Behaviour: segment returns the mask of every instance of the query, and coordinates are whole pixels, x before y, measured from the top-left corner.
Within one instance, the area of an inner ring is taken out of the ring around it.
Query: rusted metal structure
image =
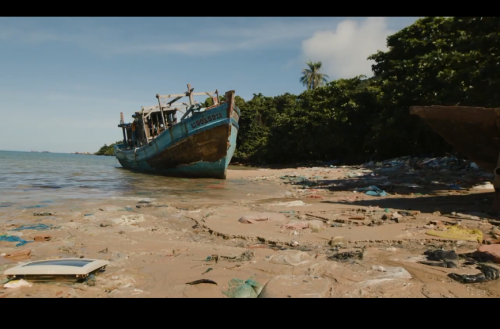
[[[447,142],[453,146],[456,150],[473,161],[484,170],[494,172],[495,174],[493,183],[496,195],[494,205],[497,210],[500,210],[500,109],[496,108],[469,107],[459,106],[414,106],[410,108],[410,113],[418,116]]]
[[[157,106],[144,107],[133,115],[134,123],[124,123],[122,115],[119,127],[123,129],[124,142],[114,147],[115,155],[122,166],[133,171],[148,172],[169,176],[184,177],[215,178],[225,179],[228,165],[235,151],[240,113],[234,102],[235,91],[228,91],[225,95],[225,101],[221,103],[218,91],[194,93],[194,89],[188,83],[188,91],[180,94],[156,95],[158,102]],[[212,99],[213,105],[206,108],[195,102],[193,96],[207,96]],[[184,97],[188,97],[188,103],[175,103]],[[178,113],[183,114],[179,121],[177,118]]]

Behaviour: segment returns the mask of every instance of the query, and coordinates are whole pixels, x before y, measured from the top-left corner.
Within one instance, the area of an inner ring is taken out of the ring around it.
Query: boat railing
[[[207,92],[194,92],[194,88],[188,83],[186,92],[178,94],[156,95],[159,104],[154,106],[141,107],[141,111],[135,113],[133,117],[139,119],[137,128],[140,132],[137,141],[139,147],[148,143],[154,139],[166,130],[178,123],[177,116],[177,112],[182,113],[181,121],[198,112],[212,108],[221,104],[220,98],[218,90]],[[123,114],[121,114],[121,119],[119,127],[123,128],[124,138],[124,143],[132,147],[134,143],[127,137],[132,135],[131,124],[125,124],[123,120]],[[194,100],[194,96],[209,96],[212,100],[212,105],[204,109],[200,103]],[[188,102],[178,102],[180,99],[188,97]]]

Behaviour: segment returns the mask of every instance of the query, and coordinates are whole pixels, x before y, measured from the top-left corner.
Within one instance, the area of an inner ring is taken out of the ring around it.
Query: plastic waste
[[[5,234],[0,236],[0,241],[13,242],[18,242],[15,247],[19,247],[24,245],[28,243],[35,242],[33,241],[28,241],[20,238],[16,236],[10,236]]]
[[[7,288],[16,288],[27,287],[31,287],[32,285],[32,284],[22,279],[18,280],[14,280],[7,283],[2,287]]]
[[[44,208],[48,206],[46,205],[36,205],[32,206],[24,206],[19,209],[33,209]]]
[[[256,281],[251,279],[245,281],[235,278],[229,281],[229,290],[222,293],[230,298],[257,298],[263,289],[263,285]]]
[[[455,184],[451,184],[450,186],[449,184],[449,188],[453,190],[461,190],[463,189],[459,186]]]
[[[387,193],[384,191],[369,191],[365,193],[367,194],[365,195],[374,196],[387,196]]]
[[[356,188],[355,191],[382,191],[381,189],[376,186],[368,186],[370,187],[362,188]]]
[[[12,231],[30,230],[47,230],[52,229],[52,225],[40,224],[35,224],[37,225],[28,226],[24,226],[24,225],[18,228],[11,230]]]

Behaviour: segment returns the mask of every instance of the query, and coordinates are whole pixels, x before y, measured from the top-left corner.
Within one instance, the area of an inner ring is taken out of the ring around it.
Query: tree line
[[[328,76],[321,72],[321,62],[309,61],[300,78],[306,89],[300,96],[288,93],[272,97],[257,93],[248,101],[236,95],[235,100],[241,111],[240,125],[234,161],[255,163],[282,164],[310,160],[338,160],[346,164],[385,159],[406,155],[423,156],[439,156],[453,151],[451,146],[429,128],[419,117],[410,115],[409,106],[446,105],[456,106],[500,107],[500,17],[426,17],[394,34],[387,37],[388,51],[379,51],[366,59],[375,61],[372,66],[373,76],[369,78],[363,76],[327,81]],[[112,153],[112,147],[104,146],[98,153],[105,154]],[[203,106],[211,106],[212,100],[208,98]]]
[[[308,62],[299,81],[308,89],[299,95],[285,94],[273,97],[256,94],[248,102],[236,95],[236,104],[241,109],[240,127],[234,161],[275,164],[280,164],[308,160],[337,160],[347,163],[358,163],[370,160],[381,160],[405,155],[424,156],[439,156],[453,151],[451,146],[435,133],[418,117],[410,115],[409,106],[450,105],[489,107],[500,107],[499,89],[500,79],[500,17],[426,17],[387,38],[388,51],[379,51],[367,58],[376,62],[372,65],[373,77],[360,76],[326,82],[327,75],[321,73],[321,62]]]

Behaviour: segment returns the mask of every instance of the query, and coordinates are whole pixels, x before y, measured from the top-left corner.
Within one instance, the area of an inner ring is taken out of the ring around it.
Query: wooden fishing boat
[[[133,171],[150,173],[176,177],[217,178],[225,180],[228,166],[236,148],[236,142],[239,126],[240,110],[236,107],[234,99],[235,91],[228,91],[225,95],[225,101],[221,101],[217,90],[213,92],[201,92],[195,93],[188,83],[188,91],[182,94],[156,95],[159,105],[143,108],[131,117],[135,118],[133,123],[124,123],[122,113],[119,127],[123,129],[123,143],[114,146],[114,154],[123,167]],[[204,109],[200,104],[194,101],[193,96],[206,96],[211,97],[213,105]],[[189,98],[189,103],[175,103],[185,97]],[[179,112],[182,116],[178,122],[177,118]]]
[[[479,107],[449,106],[414,106],[410,108],[410,113],[418,116],[436,132],[459,152],[467,157],[476,163],[485,170],[493,172],[497,166],[500,150],[500,109],[483,108]]]
[[[436,132],[440,135],[459,152],[467,157],[483,169],[495,173],[493,184],[495,190],[495,194],[494,205],[495,209],[500,210],[500,108],[494,108],[471,107],[457,106],[414,106],[410,108],[410,113],[418,116]]]

